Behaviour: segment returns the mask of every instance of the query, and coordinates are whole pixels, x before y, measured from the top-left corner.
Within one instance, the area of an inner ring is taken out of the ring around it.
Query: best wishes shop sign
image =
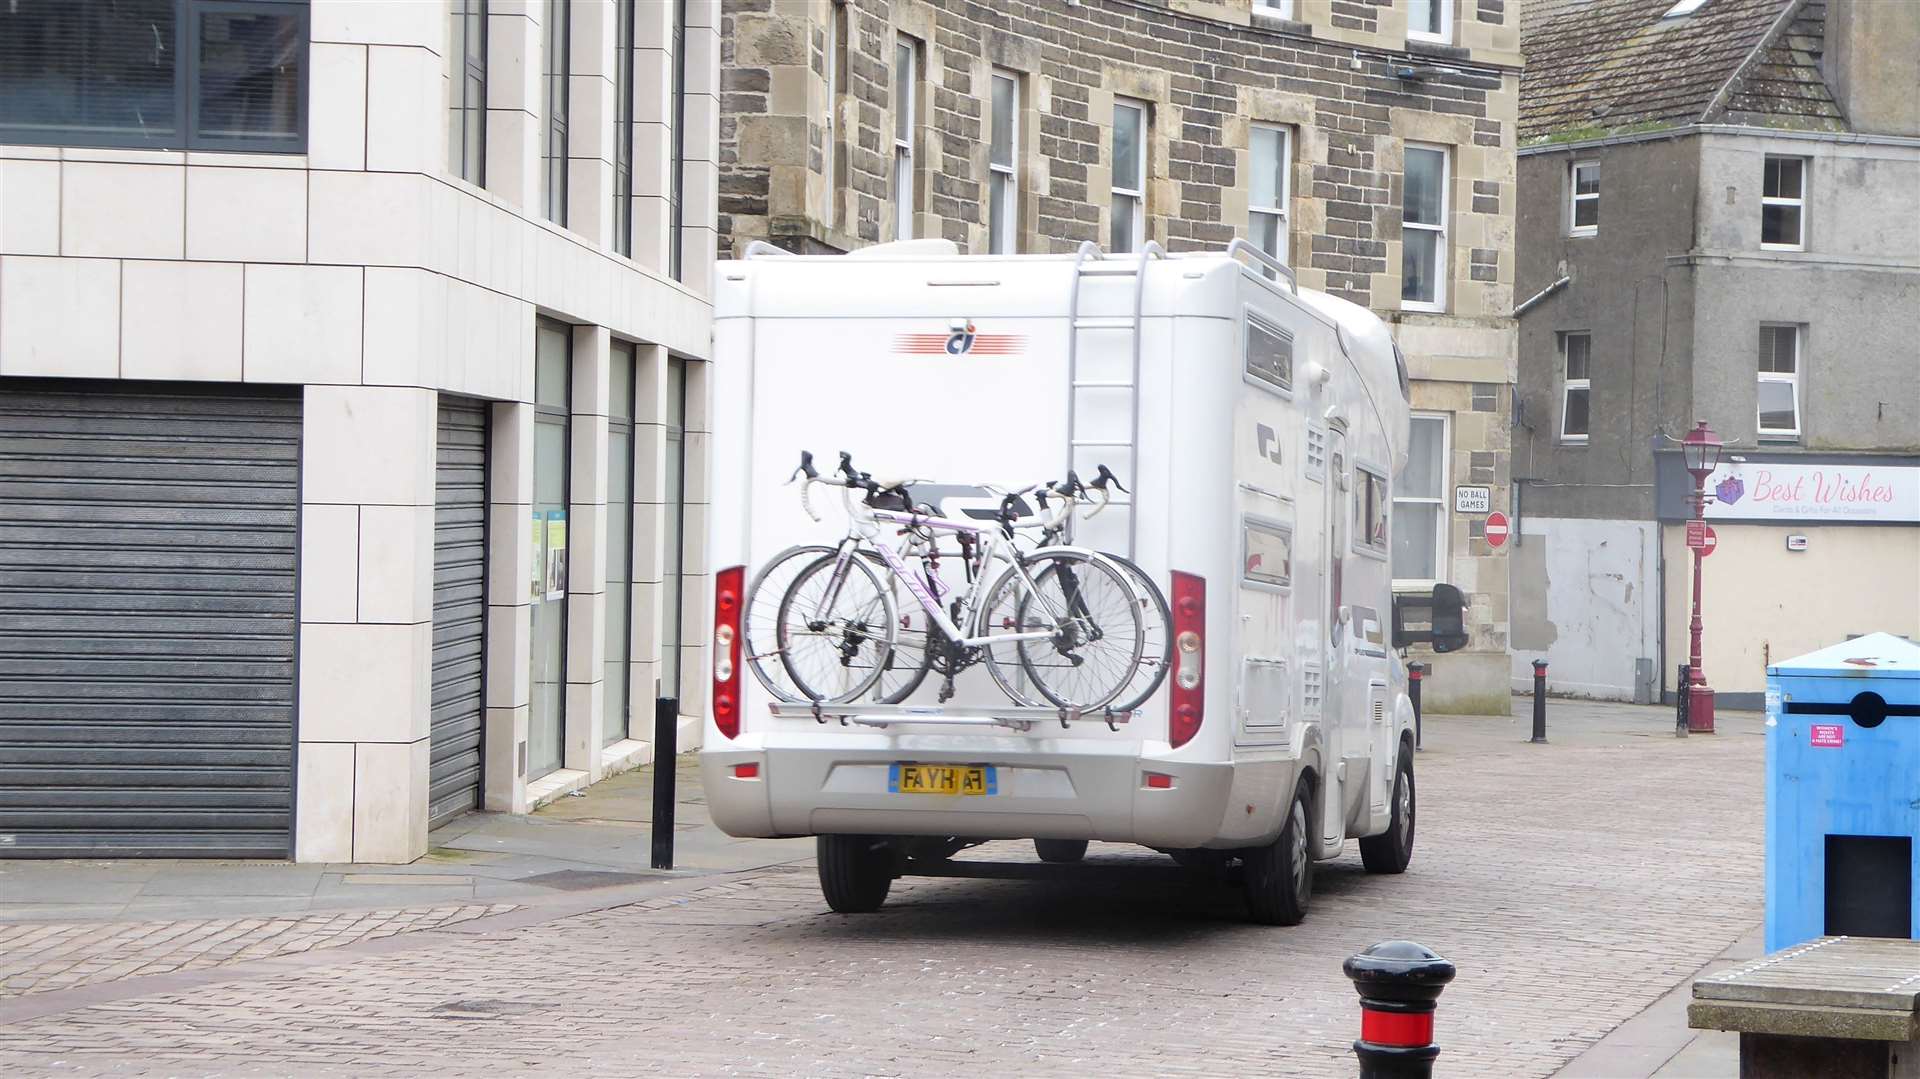
[[[1704,514],[1709,519],[1852,521],[1882,523],[1920,523],[1920,467],[1871,463],[1851,464],[1771,462],[1724,462],[1709,476],[1706,487],[1711,496]]]

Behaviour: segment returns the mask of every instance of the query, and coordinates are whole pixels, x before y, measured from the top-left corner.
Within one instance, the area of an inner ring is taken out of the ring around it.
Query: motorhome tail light
[[[1175,749],[1189,742],[1199,732],[1204,716],[1204,677],[1206,612],[1204,578],[1176,571],[1172,573],[1172,615],[1176,653],[1169,724],[1169,742]]]
[[[730,739],[737,737],[740,731],[741,705],[739,691],[740,629],[742,615],[745,566],[734,566],[720,571],[716,576],[712,651],[713,673],[712,709],[716,727],[721,734]]]
[[[1174,785],[1173,777],[1167,774],[1151,772],[1145,772],[1144,777],[1144,786],[1150,789],[1171,789]]]
[[[733,776],[738,779],[758,779],[760,775],[760,765],[756,763],[740,763],[733,766]]]

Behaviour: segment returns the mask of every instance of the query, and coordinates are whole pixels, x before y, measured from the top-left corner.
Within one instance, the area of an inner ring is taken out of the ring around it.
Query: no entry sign
[[[1485,539],[1489,546],[1496,549],[1503,547],[1507,541],[1510,531],[1508,517],[1502,512],[1496,511],[1488,515],[1484,527],[1484,533]]]
[[[1711,555],[1717,546],[1717,536],[1711,526],[1699,521],[1692,521],[1687,524],[1686,547],[1699,551],[1701,558]]]

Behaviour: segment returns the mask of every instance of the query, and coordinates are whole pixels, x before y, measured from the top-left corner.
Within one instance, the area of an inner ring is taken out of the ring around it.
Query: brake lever
[[[813,456],[810,451],[802,451],[800,464],[794,471],[787,482],[789,485],[804,476],[810,481],[818,480],[818,474],[813,464]]]
[[[1127,489],[1106,465],[1102,464],[1098,466],[1097,479],[1089,486],[1104,492],[1109,483],[1123,493],[1129,493]]]

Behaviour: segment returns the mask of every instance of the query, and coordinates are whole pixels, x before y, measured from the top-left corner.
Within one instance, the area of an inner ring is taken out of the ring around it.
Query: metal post
[[[669,870],[673,868],[674,826],[674,811],[676,802],[678,698],[664,697],[656,699],[654,746],[654,770],[651,842],[651,864],[654,869]]]
[[[1546,674],[1549,664],[1544,660],[1533,660],[1532,665],[1534,673],[1533,694],[1533,726],[1531,743],[1546,744]]]
[[[1352,1045],[1360,1064],[1360,1079],[1428,1079],[1440,1048],[1434,1041],[1434,1013],[1439,995],[1456,974],[1454,965],[1422,945],[1409,941],[1381,942],[1346,960],[1342,967],[1361,998],[1361,1035]]]
[[[1409,697],[1415,720],[1415,749],[1419,750],[1422,746],[1421,726],[1422,722],[1422,684],[1426,669],[1424,664],[1414,663],[1408,665],[1409,687]]]
[[[1693,569],[1689,667],[1692,679],[1685,689],[1691,699],[1688,704],[1688,722],[1690,731],[1700,733],[1714,733],[1714,694],[1707,685],[1702,666],[1702,548],[1693,547]],[[1705,474],[1695,474],[1694,521],[1704,522],[1705,490]]]
[[[1689,710],[1691,682],[1691,671],[1689,665],[1681,664],[1678,668],[1676,684],[1676,736],[1684,738],[1689,735]]]

